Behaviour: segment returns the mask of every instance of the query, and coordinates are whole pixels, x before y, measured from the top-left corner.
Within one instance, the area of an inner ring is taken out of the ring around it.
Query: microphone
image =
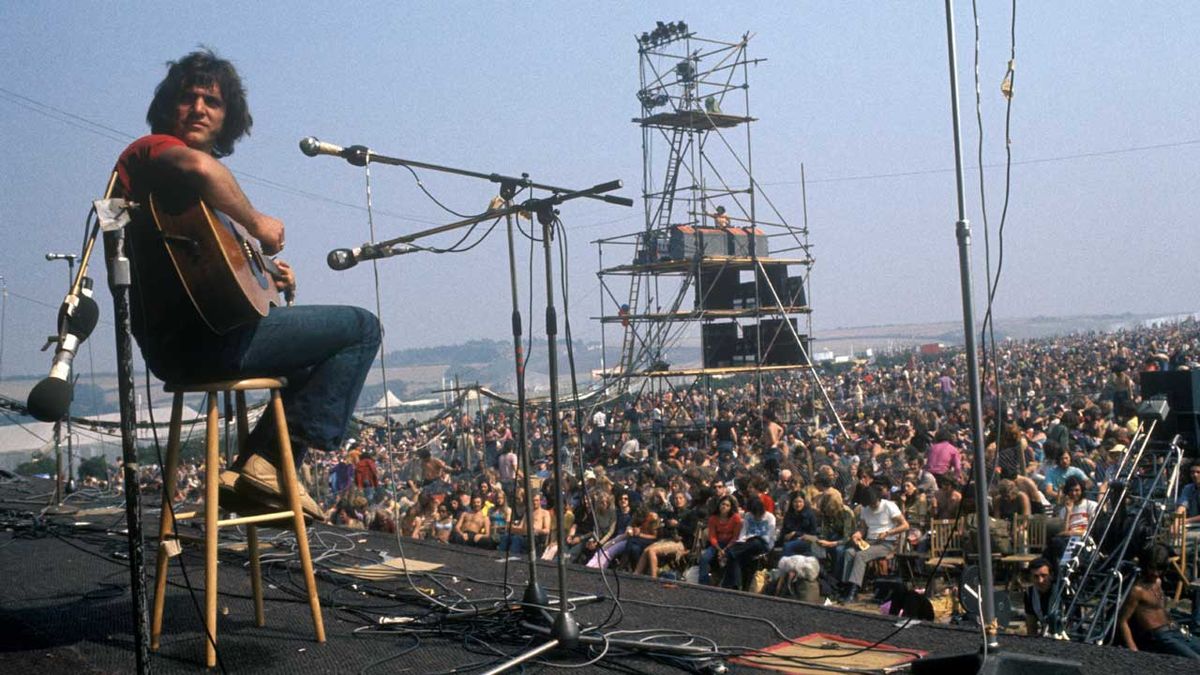
[[[360,246],[350,249],[346,248],[331,250],[327,256],[327,263],[330,268],[336,271],[343,271],[354,267],[361,261],[380,259],[411,252],[414,248],[406,245],[380,246],[374,244],[366,243]]]
[[[300,150],[307,156],[312,157],[319,155],[329,155],[343,158],[353,165],[358,166],[365,166],[370,154],[369,149],[361,145],[357,145],[346,148],[330,143],[321,141],[315,137],[310,136],[302,139],[299,143]]]
[[[77,257],[75,254],[46,253],[44,258],[48,261],[61,260],[67,260],[73,263]]]
[[[59,310],[59,332],[56,349],[48,377],[40,381],[31,391],[27,399],[27,408],[32,416],[43,422],[56,422],[66,415],[73,397],[73,385],[69,379],[73,361],[79,347],[95,328],[99,317],[99,308],[92,296],[91,280],[85,277],[79,295],[68,295]]]

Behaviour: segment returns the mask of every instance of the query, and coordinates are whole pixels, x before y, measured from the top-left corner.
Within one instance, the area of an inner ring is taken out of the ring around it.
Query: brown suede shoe
[[[281,508],[286,508],[277,469],[266,460],[258,455],[252,455],[243,467],[235,487],[239,494],[249,499],[254,499],[261,503],[267,500],[279,503]],[[297,480],[300,504],[305,515],[317,521],[324,521],[324,514],[317,503],[310,497],[302,483]]]

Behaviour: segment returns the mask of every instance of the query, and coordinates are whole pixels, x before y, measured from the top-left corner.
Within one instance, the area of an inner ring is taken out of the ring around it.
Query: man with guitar
[[[361,308],[344,306],[278,306],[278,291],[293,292],[296,286],[295,272],[286,263],[263,258],[285,248],[284,223],[255,209],[219,158],[230,155],[253,123],[240,79],[232,64],[203,48],[169,64],[168,75],[158,86],[146,117],[152,133],[133,142],[118,158],[116,193],[140,205],[139,215],[129,226],[126,239],[134,275],[132,302],[133,331],[149,368],[163,381],[182,382],[257,376],[287,377],[288,385],[282,392],[296,464],[301,464],[308,449],[337,449],[341,444],[365,378],[379,346],[380,330],[376,317]],[[222,474],[223,487],[233,487],[242,498],[275,508],[282,502],[271,412],[264,414],[234,466],[239,475]],[[221,310],[245,304],[254,292],[266,298],[255,313],[231,315]],[[301,486],[301,500],[308,515],[321,520],[322,512]],[[214,216],[212,210],[222,213],[240,226]]]

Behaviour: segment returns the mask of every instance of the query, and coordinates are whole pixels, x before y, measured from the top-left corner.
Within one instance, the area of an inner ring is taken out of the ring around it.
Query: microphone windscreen
[[[348,269],[356,265],[358,261],[352,251],[348,249],[336,249],[329,252],[327,256],[327,263],[330,268],[336,271],[340,271]]]
[[[82,340],[86,339],[95,328],[99,318],[99,307],[95,300],[87,295],[80,295],[78,305],[69,325],[70,331]]]
[[[44,422],[55,422],[63,418],[69,409],[73,394],[73,388],[70,383],[62,379],[47,377],[38,383],[31,391],[27,400],[27,407],[30,413],[34,418]]]
[[[319,142],[315,137],[304,137],[299,143],[299,146],[302,152],[307,156],[314,157],[318,154]]]

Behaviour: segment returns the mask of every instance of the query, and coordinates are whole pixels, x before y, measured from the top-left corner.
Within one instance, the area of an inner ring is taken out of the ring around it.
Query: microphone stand
[[[144,542],[142,524],[142,510],[138,477],[139,469],[136,444],[136,402],[130,297],[132,282],[130,261],[125,252],[125,227],[134,204],[126,204],[115,212],[106,209],[101,213],[100,202],[96,202],[97,218],[87,241],[80,264],[81,270],[71,291],[78,292],[87,269],[99,234],[103,230],[107,255],[109,286],[113,297],[115,321],[115,339],[117,356],[122,452],[132,616],[133,622],[136,671],[140,675],[149,674],[149,620],[145,590]],[[113,192],[116,176],[114,171],[105,193],[106,207],[119,200],[109,200]]]
[[[73,433],[70,409],[69,403],[63,419],[55,421],[54,430],[56,465],[56,473],[54,502],[57,507],[56,512],[64,512],[61,507],[64,494],[74,493],[75,485],[73,473],[74,457],[72,437]],[[68,264],[69,295],[79,293],[82,289],[82,279],[86,272],[86,267],[82,265],[78,281],[75,272],[75,266],[76,256],[72,254],[56,254],[46,253],[46,260],[65,260]],[[64,419],[66,428],[67,462],[65,484],[63,477],[61,438]],[[60,331],[65,330],[65,326],[60,326]]]
[[[364,244],[362,250],[371,252],[371,258],[383,258],[415,250],[411,247],[394,249],[422,238],[469,226],[489,219],[503,217],[507,219],[511,287],[513,302],[512,323],[518,392],[518,439],[523,470],[523,484],[526,494],[526,536],[530,544],[529,581],[524,597],[526,612],[532,619],[550,619],[545,592],[537,583],[536,558],[533,543],[531,479],[525,420],[524,362],[521,344],[522,328],[517,299],[515,253],[512,230],[512,216],[520,212],[535,213],[541,225],[546,282],[546,325],[550,386],[555,502],[558,582],[559,588],[558,609],[548,627],[529,621],[521,623],[525,628],[546,636],[547,641],[511,658],[483,674],[490,675],[501,673],[557,648],[573,649],[582,643],[592,646],[616,645],[635,651],[655,651],[690,656],[719,656],[710,649],[688,645],[649,644],[639,641],[583,634],[569,608],[566,574],[566,555],[565,510],[562,486],[562,430],[558,415],[559,401],[557,347],[557,315],[554,302],[551,241],[557,218],[556,205],[577,198],[590,198],[624,206],[633,206],[633,200],[601,194],[621,187],[621,181],[617,180],[576,191],[531,182],[526,175],[518,178],[472,172],[377,155],[362,146],[354,146],[345,158],[353,165],[364,166],[370,161],[438,170],[500,183],[505,206],[473,217],[384,241]],[[545,189],[557,193],[545,199],[531,199],[517,205],[511,201],[517,190],[525,187]],[[597,600],[594,595],[577,600]]]
[[[484,173],[379,154],[364,146],[356,145],[344,149],[346,162],[361,167],[371,162],[388,165],[427,169],[461,176],[481,179],[502,185],[514,185],[514,191],[527,188],[541,189],[558,194],[571,194],[575,196],[600,200],[617,205],[630,207],[634,204],[632,199],[590,190],[580,191],[534,182],[529,179],[528,174],[523,174],[520,178],[494,173]],[[618,184],[609,190],[620,188],[620,183],[616,180]]]
[[[535,212],[542,227],[547,288],[546,329],[549,354],[551,408],[556,527],[558,551],[559,610],[552,621],[549,641],[501,665],[489,672],[501,672],[559,646],[572,650],[579,642],[581,630],[569,610],[566,576],[566,537],[564,525],[561,454],[561,427],[558,417],[557,319],[554,305],[551,240],[557,217],[556,205],[578,198],[590,198],[624,206],[633,206],[632,199],[603,194],[623,186],[619,179],[580,190],[574,190],[532,182],[525,173],[519,178],[492,173],[486,174],[379,155],[362,146],[352,146],[345,157],[352,165],[365,166],[370,162],[430,169],[500,183],[504,206],[454,222],[383,241],[366,243],[361,248],[360,259],[380,259],[421,249],[407,245],[417,240],[502,217],[506,219],[512,304],[512,328],[518,402],[518,436],[525,494],[525,512],[529,580],[522,600],[529,619],[549,618],[547,594],[538,582],[536,550],[533,527],[533,498],[531,486],[531,463],[526,435],[526,405],[522,327],[516,276],[515,247],[513,232],[513,216],[521,212]],[[555,192],[552,196],[513,204],[512,199],[522,188],[537,188]]]
[[[537,569],[537,557],[532,516],[533,510],[533,497],[531,487],[531,470],[532,466],[527,439],[527,398],[525,388],[525,365],[522,341],[522,317],[520,312],[515,253],[514,224],[514,213],[505,214],[512,310],[511,317],[517,400],[517,426],[519,455],[524,492],[525,522],[528,562],[528,581],[523,596],[525,612],[531,618],[536,617],[548,602],[546,591],[538,584]],[[507,208],[513,208],[512,199],[518,190],[517,182],[501,182],[501,196]]]

